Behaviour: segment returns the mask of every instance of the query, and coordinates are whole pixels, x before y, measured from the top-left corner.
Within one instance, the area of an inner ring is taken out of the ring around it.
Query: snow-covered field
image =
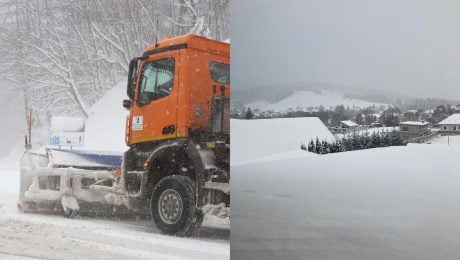
[[[454,136],[437,136],[437,137],[430,140],[431,144],[449,145],[460,145],[460,136],[456,136],[458,135]]]
[[[447,145],[445,137],[441,137],[436,144],[410,144],[406,147],[392,147],[314,156],[274,158],[264,158],[250,162],[236,162],[232,169],[232,225],[231,254],[233,259],[460,259],[460,137],[450,137],[457,145]],[[253,139],[241,131],[232,136],[232,154],[240,152],[234,147],[244,147],[244,143]],[[270,136],[270,130],[266,128],[264,135]],[[291,139],[287,136],[276,136],[281,139]],[[267,142],[253,145],[271,145]]]
[[[0,259],[230,259],[230,219],[221,219],[213,217],[206,217],[202,227],[196,237],[188,238],[181,238],[162,235],[151,220],[121,219],[105,219],[86,217],[78,217],[74,219],[67,219],[59,216],[36,214],[24,214],[17,211],[16,205],[19,187],[19,159],[24,149],[20,143],[7,158],[0,158]],[[127,149],[124,143],[124,127],[126,111],[121,106],[121,101],[126,95],[123,85],[118,85],[108,92],[106,96],[92,107],[93,113],[86,122],[86,137],[84,149],[112,151],[122,152]]]
[[[260,101],[244,105],[253,109],[259,109],[263,111],[273,110],[275,112],[284,112],[290,109],[307,111],[309,108],[320,107],[328,108],[337,106],[338,105],[344,105],[345,107],[356,108],[366,108],[374,105],[378,107],[386,104],[378,103],[374,103],[358,99],[344,98],[343,93],[331,91],[322,91],[321,93],[317,93],[310,91],[297,91],[292,95],[275,103],[271,103],[264,101]]]

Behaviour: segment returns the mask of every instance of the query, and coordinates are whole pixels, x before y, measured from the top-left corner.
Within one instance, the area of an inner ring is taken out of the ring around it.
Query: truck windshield
[[[142,103],[147,103],[150,101],[163,97],[168,96],[171,92],[173,87],[174,75],[174,58],[167,58],[153,61],[145,64],[143,67],[141,78],[141,84],[140,88],[139,101]]]
[[[219,83],[228,84],[230,83],[230,64],[227,64],[214,61],[210,61],[209,64],[212,80]]]

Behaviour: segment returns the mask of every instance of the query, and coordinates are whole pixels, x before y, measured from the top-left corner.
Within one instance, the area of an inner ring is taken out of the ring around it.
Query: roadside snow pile
[[[0,158],[0,196],[1,198],[1,193],[6,192],[17,192],[19,185],[19,160],[24,150],[23,144],[19,143],[13,147],[8,156]],[[0,205],[2,202],[0,199]]]
[[[232,258],[239,259],[460,259],[458,247],[460,243],[460,174],[459,145],[448,145],[412,144],[405,147],[389,147],[283,160],[274,158],[270,161],[232,166]],[[245,133],[244,128],[232,133],[232,142],[243,143],[248,142],[254,147],[269,148],[273,139],[285,139],[291,134],[267,136],[262,125],[251,127]],[[247,153],[248,146],[232,144],[232,154]],[[254,138],[253,129],[258,129],[265,138]],[[447,141],[444,136],[439,142]]]
[[[333,141],[334,137],[320,119],[315,117],[305,117],[301,118],[285,118],[271,119],[243,120],[231,119],[231,161],[232,165],[249,162],[268,160],[281,157],[283,158],[302,157],[314,155],[299,149],[302,143],[306,144],[312,139],[316,139],[317,137],[321,140]]]
[[[55,116],[50,119],[50,131],[53,132],[80,132],[84,131],[85,127],[85,118],[63,117],[65,116]]]
[[[128,149],[125,143],[125,130],[126,116],[128,115],[128,111],[122,107],[122,100],[127,98],[126,93],[126,82],[120,82],[105,94],[103,98],[93,105],[91,109],[92,113],[86,121],[85,138],[85,145],[83,149],[87,150],[112,151],[122,152]]]

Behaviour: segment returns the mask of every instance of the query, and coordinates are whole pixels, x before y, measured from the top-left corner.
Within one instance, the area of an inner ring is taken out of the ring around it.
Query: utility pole
[[[26,150],[30,150],[32,146],[31,144],[31,140],[32,122],[32,110],[33,109],[29,108],[26,113],[27,113],[27,119],[28,129],[28,133],[24,135],[25,142],[25,146]]]

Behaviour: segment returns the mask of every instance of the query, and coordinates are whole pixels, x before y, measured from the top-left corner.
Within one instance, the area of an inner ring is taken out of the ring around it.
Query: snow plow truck
[[[230,44],[194,35],[186,35],[164,40],[146,47],[142,56],[132,59],[129,65],[127,92],[128,98],[121,103],[129,112],[126,121],[125,141],[129,148],[125,153],[101,153],[76,150],[47,149],[44,153],[33,152],[27,148],[21,160],[21,179],[18,209],[24,212],[58,212],[68,217],[85,212],[100,214],[149,214],[162,233],[180,236],[192,235],[201,225],[204,215],[210,214],[225,218],[230,215],[230,137],[229,133],[230,97]]]

